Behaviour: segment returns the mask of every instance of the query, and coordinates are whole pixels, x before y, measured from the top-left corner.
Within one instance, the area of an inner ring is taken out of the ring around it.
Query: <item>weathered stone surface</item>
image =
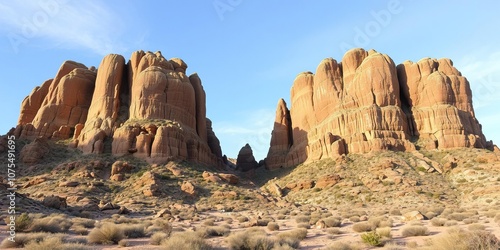
[[[411,211],[406,213],[403,215],[403,219],[404,221],[408,221],[423,220],[427,218],[418,211]]]
[[[219,142],[211,126],[211,122],[206,117],[206,95],[199,76],[195,73],[190,76],[186,75],[187,64],[180,58],[166,60],[160,52],[135,51],[131,56],[130,61],[126,64],[123,56],[114,54],[107,55],[102,60],[98,71],[92,66],[89,70],[85,65],[70,61],[64,62],[55,77],[36,88],[23,101],[17,127],[14,132],[22,138],[33,139],[40,136],[57,140],[73,138],[69,146],[77,148],[86,153],[111,153],[118,156],[130,154],[153,163],[165,163],[171,160],[188,160],[218,166],[222,166],[222,153]]]
[[[324,188],[331,187],[337,184],[341,179],[339,175],[335,174],[333,174],[329,175],[323,176],[318,179],[315,184],[315,187],[320,188]]]
[[[23,102],[21,109],[21,114],[18,123],[24,126],[21,136],[30,139],[39,136],[48,138],[52,137],[54,132],[58,131],[63,125],[73,129],[76,124],[85,122],[92,97],[96,73],[88,69],[85,65],[70,61],[66,61],[61,66],[55,78],[51,82],[47,81],[40,87],[35,89]],[[55,139],[62,139],[56,133]],[[45,97],[44,98],[40,105],[41,97]]]
[[[239,179],[236,175],[232,174],[228,174],[220,173],[218,175],[221,179],[230,184],[235,185],[239,183]]]
[[[88,116],[82,131],[80,132],[77,140],[78,148],[85,153],[96,153],[95,144],[98,140],[103,140],[107,137],[112,135],[113,130],[116,121],[119,115],[120,104],[120,95],[122,86],[125,64],[125,60],[123,56],[114,54],[110,54],[103,58],[100,64],[95,83],[95,89],[93,93],[92,102],[89,108]]]
[[[195,196],[197,192],[196,193],[196,188],[194,184],[189,181],[184,181],[181,186],[181,190],[189,195],[194,196]]]
[[[396,66],[390,57],[372,50],[353,49],[345,53],[341,63],[329,58],[322,61],[314,74],[310,72],[300,73],[296,78],[291,89],[291,107],[289,111],[283,100],[279,101],[269,150],[265,166],[270,169],[294,166],[303,162],[328,158],[336,158],[345,153],[364,153],[383,150],[414,151],[416,147],[409,138],[417,139],[417,145],[428,148],[475,147],[482,148],[493,148],[491,142],[487,142],[475,117],[472,106],[470,86],[466,78],[462,76],[449,59],[423,59],[417,63],[407,62]],[[442,171],[439,166],[433,167],[436,171]]]
[[[255,159],[253,155],[253,152],[249,144],[247,144],[243,147],[242,147],[238,154],[237,159],[236,166],[238,170],[245,172],[254,169],[258,167],[258,164]]]
[[[35,140],[23,147],[20,153],[20,159],[23,163],[28,164],[34,164],[38,163],[41,159],[43,159],[45,155],[49,153],[50,149],[50,148],[46,139],[44,138],[36,138]]]

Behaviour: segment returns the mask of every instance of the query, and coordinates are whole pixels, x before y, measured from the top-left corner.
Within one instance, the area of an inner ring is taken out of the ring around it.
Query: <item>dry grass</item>
[[[428,235],[428,231],[427,227],[423,226],[407,226],[402,229],[402,235],[403,237],[422,236]]]
[[[123,233],[127,238],[138,238],[145,237],[146,235],[146,228],[145,224],[126,224],[122,225],[118,225],[118,226]]]
[[[430,220],[431,224],[434,226],[440,227],[444,226],[447,221],[446,219],[440,218],[434,218]]]
[[[456,249],[479,250],[495,250],[500,248],[500,242],[495,236],[488,232],[479,230],[477,231],[466,231],[456,228],[454,228],[445,233],[437,236],[431,239],[429,244],[427,245],[425,249],[456,250]]]
[[[283,232],[277,235],[278,238],[290,238],[302,240],[306,238],[307,236],[307,229],[299,228],[298,229],[290,230],[292,231]]]
[[[238,250],[255,249],[269,250],[272,249],[293,249],[298,248],[301,239],[295,238],[291,235],[288,237],[268,237],[264,230],[258,229],[249,229],[242,232],[235,233],[231,235],[226,239],[229,245],[230,249]]]
[[[39,219],[34,219],[28,231],[33,232],[40,232],[59,233],[68,232],[69,228],[73,225],[70,219],[65,215],[50,215],[50,216]]]
[[[333,217],[329,217],[322,220],[325,222],[326,227],[330,228],[331,227],[340,227],[342,223],[338,218]]]
[[[170,238],[163,240],[161,246],[165,249],[188,250],[212,250],[213,248],[202,238],[195,232],[182,232],[173,234]]]
[[[104,223],[102,226],[94,228],[89,234],[87,237],[89,243],[102,244],[116,244],[125,237],[123,230],[117,225],[112,223]]]
[[[487,228],[484,225],[476,223],[472,224],[471,223],[468,227],[468,228],[470,231],[479,230],[484,230]]]
[[[376,226],[369,222],[360,222],[353,225],[352,228],[355,232],[366,232],[374,230],[376,227]]]
[[[150,239],[150,244],[153,245],[161,245],[162,241],[163,241],[169,237],[169,235],[165,233],[161,232],[157,232],[153,234]]]
[[[274,222],[269,222],[267,226],[268,230],[273,231],[278,231],[280,228],[278,224]]]
[[[376,231],[377,234],[384,238],[391,239],[392,239],[392,231],[390,227],[380,227],[382,228],[377,228]]]
[[[364,247],[355,244],[344,242],[336,242],[332,244],[327,246],[328,247],[323,248],[323,250],[358,250],[363,248]]]
[[[54,238],[61,237],[46,233],[31,233],[27,234],[23,233],[18,233],[20,234],[16,234],[15,242],[13,242],[7,239],[8,238],[4,239],[0,245],[0,248],[21,248],[23,247],[31,241],[41,241],[49,236],[51,236]]]
[[[304,216],[297,216],[295,219],[296,222],[299,223],[310,223],[308,222],[312,219],[311,218],[310,216],[306,216],[302,215]]]
[[[196,230],[200,237],[205,238],[212,237],[216,237],[225,236],[229,234],[230,230],[227,228],[223,226],[211,226],[209,227],[201,227],[197,229]]]

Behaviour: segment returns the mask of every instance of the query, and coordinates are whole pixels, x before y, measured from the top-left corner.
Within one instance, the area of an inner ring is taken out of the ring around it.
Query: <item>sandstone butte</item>
[[[422,148],[429,149],[441,149],[461,147],[469,147],[493,149],[493,143],[485,138],[480,125],[475,116],[472,104],[472,95],[469,83],[454,66],[450,59],[438,59],[425,58],[415,63],[408,61],[396,66],[390,57],[372,50],[368,51],[358,48],[347,51],[340,63],[330,57],[323,60],[316,69],[316,73],[307,72],[301,73],[295,78],[291,91],[291,104],[289,110],[283,98],[278,102],[275,121],[267,157],[265,161],[267,168],[272,169],[294,166],[301,163],[326,158],[334,158],[346,153],[364,153],[385,150],[410,151]]]
[[[217,166],[222,164],[222,153],[219,142],[212,129],[210,120],[206,118],[206,96],[199,77],[196,73],[186,76],[187,63],[177,58],[166,60],[160,52],[135,51],[127,63],[122,55],[111,54],[104,57],[98,69],[70,61],[64,62],[54,78],[46,81],[39,87],[35,88],[22,102],[18,124],[13,133],[20,138],[33,139],[40,137],[57,140],[71,140],[70,145],[79,149],[84,153],[111,153],[118,156],[128,154],[156,163],[162,163],[172,160],[188,160]]]

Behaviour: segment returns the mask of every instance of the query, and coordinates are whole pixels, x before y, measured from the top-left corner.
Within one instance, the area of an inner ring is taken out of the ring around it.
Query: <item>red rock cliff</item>
[[[151,162],[160,163],[175,159],[189,160],[214,165],[220,165],[222,161],[222,154],[219,141],[212,130],[210,121],[206,117],[205,93],[198,74],[186,75],[187,63],[177,58],[166,60],[160,52],[155,53],[140,51],[133,53],[127,64],[123,56],[112,54],[104,57],[98,69],[90,68],[78,63],[68,61],[63,64],[54,78],[35,88],[23,102],[17,128],[14,132],[19,136],[31,139],[38,137],[54,139],[74,139],[71,145],[86,153],[97,153],[110,152],[116,155],[132,154]]]
[[[372,50],[352,49],[346,53],[340,63],[330,57],[322,61],[314,74],[310,72],[301,73],[296,78],[291,89],[291,107],[289,111],[283,99],[279,101],[276,113],[276,118],[266,163],[267,168],[272,169],[297,165],[306,161],[338,156],[345,153],[363,153],[372,151],[389,150],[411,151],[419,147],[432,148],[473,147],[483,148],[492,146],[491,142],[487,142],[474,115],[470,86],[466,78],[455,68],[450,59],[423,59],[417,63],[407,62],[396,66],[390,57]]]

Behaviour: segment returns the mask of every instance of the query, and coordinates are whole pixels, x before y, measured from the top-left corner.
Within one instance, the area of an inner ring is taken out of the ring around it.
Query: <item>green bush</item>
[[[371,232],[369,232],[361,234],[361,238],[363,242],[370,245],[371,246],[378,246],[382,245],[381,238],[381,236],[375,232],[373,231]]]

